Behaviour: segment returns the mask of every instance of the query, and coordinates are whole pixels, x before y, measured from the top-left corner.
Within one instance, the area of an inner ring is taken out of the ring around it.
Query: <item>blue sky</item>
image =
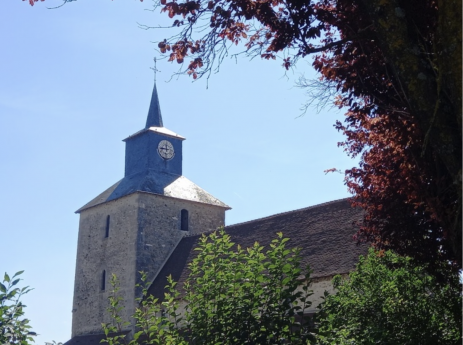
[[[34,288],[25,299],[27,316],[38,333],[37,345],[53,340],[65,342],[71,337],[72,297],[79,216],[73,212],[124,176],[124,146],[122,139],[144,127],[153,84],[154,41],[167,36],[161,30],[139,30],[137,22],[153,26],[167,22],[165,16],[149,10],[153,3],[122,0],[75,1],[55,11],[45,8],[60,5],[59,1],[47,0],[32,7],[20,0],[11,0],[3,4],[0,14],[0,127],[1,192],[0,197],[1,273],[24,270],[24,283]],[[342,138],[332,126],[336,119],[342,120],[343,114],[333,109],[318,113],[312,109],[302,117],[300,107],[306,100],[304,92],[294,86],[301,73],[314,77],[309,59],[300,62],[296,69],[285,74],[280,61],[225,59],[219,73],[211,76],[208,88],[204,79],[194,82],[188,77],[175,78],[166,83],[179,66],[158,60],[157,84],[165,127],[185,136],[183,170],[185,176],[233,208],[227,214],[226,223],[232,224],[349,196],[341,174],[323,174],[326,168],[346,169],[355,164],[336,145]]]

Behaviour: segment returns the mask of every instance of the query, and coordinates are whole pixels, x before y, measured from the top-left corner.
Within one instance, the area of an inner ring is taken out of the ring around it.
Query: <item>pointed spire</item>
[[[162,117],[159,102],[156,85],[156,83],[155,82],[153,89],[153,91],[149,110],[148,114],[145,128],[154,127],[163,127]]]

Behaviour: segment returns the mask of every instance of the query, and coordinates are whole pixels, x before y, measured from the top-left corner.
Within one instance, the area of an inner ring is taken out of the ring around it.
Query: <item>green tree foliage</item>
[[[457,287],[459,277],[447,267],[441,267],[442,271],[454,280],[454,284],[440,285],[433,276],[426,273],[425,267],[417,265],[411,258],[398,256],[390,251],[376,252],[371,248],[367,257],[361,256],[356,268],[347,279],[337,275],[333,281],[337,293],[333,295],[326,295],[321,310],[319,330],[320,334],[320,343],[326,345],[361,344],[415,344],[420,345],[461,344],[461,327],[462,323],[461,312],[462,305],[461,292]]]
[[[33,340],[32,336],[36,336],[36,333],[32,332],[29,324],[29,320],[23,317],[25,305],[20,300],[20,298],[31,290],[29,287],[18,288],[17,285],[21,279],[17,277],[23,273],[23,271],[19,271],[11,277],[6,272],[4,275],[3,281],[0,285],[0,344],[5,345],[14,345],[12,344],[25,345],[30,344]]]
[[[455,270],[462,269],[462,68],[462,0],[316,0],[310,1],[276,0],[157,0],[157,7],[172,19],[172,36],[158,43],[158,49],[170,60],[180,64],[185,72],[196,78],[210,74],[230,52],[231,46],[243,44],[244,54],[269,59],[281,58],[283,67],[288,69],[301,59],[313,56],[313,67],[321,74],[317,82],[336,106],[345,110],[345,121],[336,123],[335,127],[347,138],[341,145],[349,156],[360,158],[359,166],[346,170],[346,183],[353,196],[354,206],[363,207],[365,217],[357,235],[358,240],[371,242],[380,250],[391,250],[427,264],[430,271],[436,271],[441,264],[450,261],[455,265]]]
[[[152,296],[148,295],[146,286],[143,291],[143,297],[134,315],[138,331],[131,342],[127,342],[124,335],[120,333],[125,326],[119,315],[120,309],[120,300],[117,296],[117,283],[114,277],[112,283],[116,287],[110,301],[110,312],[114,322],[110,325],[103,325],[107,337],[106,342],[111,345],[126,343],[131,345],[142,344],[286,344],[306,344],[313,336],[303,315],[305,309],[312,305],[308,299],[311,294],[310,288],[309,270],[303,272],[299,267],[300,261],[299,250],[286,248],[285,244],[288,240],[280,232],[266,252],[257,242],[250,248],[244,249],[231,242],[230,236],[223,231],[202,237],[197,248],[198,254],[190,265],[190,274],[181,294],[176,288],[176,283],[169,277],[164,300],[160,302]],[[186,305],[183,314],[179,306],[181,296]],[[146,281],[146,276],[141,280]],[[120,332],[115,336],[110,335]]]

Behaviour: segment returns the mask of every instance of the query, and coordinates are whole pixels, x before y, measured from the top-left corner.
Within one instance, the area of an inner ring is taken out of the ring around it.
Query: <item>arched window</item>
[[[186,209],[182,209],[181,212],[181,224],[180,229],[184,231],[188,231],[188,211]]]
[[[106,272],[107,271],[103,270],[101,280],[101,290],[103,291],[105,290],[106,282]]]
[[[106,238],[109,237],[110,221],[110,216],[108,215],[106,219],[105,235]]]

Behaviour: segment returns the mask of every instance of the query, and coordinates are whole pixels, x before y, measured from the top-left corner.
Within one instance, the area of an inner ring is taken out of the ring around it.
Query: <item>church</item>
[[[181,286],[188,276],[188,264],[194,257],[194,248],[202,234],[211,232],[224,225],[233,242],[245,247],[252,246],[255,241],[266,247],[279,231],[291,240],[286,244],[291,247],[300,247],[304,265],[309,264],[312,269],[313,309],[317,306],[325,290],[332,291],[331,280],[335,274],[346,274],[354,268],[359,255],[366,253],[366,246],[357,246],[352,237],[356,231],[354,223],[362,219],[361,210],[351,208],[347,198],[233,225],[225,226],[225,213],[230,207],[207,192],[182,175],[182,145],[185,138],[164,127],[156,85],[154,86],[145,127],[125,139],[125,173],[123,178],[76,211],[80,216],[72,313],[72,337],[65,345],[88,345],[99,344],[104,337],[101,324],[110,320],[107,310],[110,290],[109,281],[112,274],[116,274],[120,282],[120,294],[124,302],[123,319],[132,322],[125,333],[133,332],[134,326],[131,317],[137,306],[136,298],[140,297],[141,291],[136,286],[139,281],[139,271],[147,272],[150,284],[149,293],[157,297],[162,297],[166,279],[170,273]]]

